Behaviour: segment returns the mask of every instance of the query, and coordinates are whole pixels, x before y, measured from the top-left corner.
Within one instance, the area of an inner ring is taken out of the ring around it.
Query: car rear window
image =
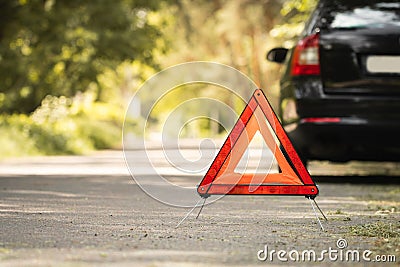
[[[400,27],[400,1],[331,1],[326,8],[321,20],[324,25],[324,27],[332,29],[376,28],[391,27]]]

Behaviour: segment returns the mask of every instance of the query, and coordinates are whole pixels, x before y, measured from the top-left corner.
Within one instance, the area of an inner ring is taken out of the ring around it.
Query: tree
[[[93,0],[89,1],[69,0],[0,0],[0,13],[2,20],[0,27],[0,113],[30,113],[38,106],[46,95],[63,96],[72,96],[79,91],[85,91],[91,83],[96,82],[99,75],[105,69],[113,69],[120,63],[127,60],[135,60],[148,66],[157,67],[153,54],[156,49],[162,50],[160,24],[155,24],[148,20],[148,14],[159,9],[164,3],[156,0]]]
[[[289,48],[294,45],[295,40],[301,33],[305,25],[305,23],[314,9],[317,3],[317,0],[289,0],[285,2],[280,11],[282,18],[280,22],[272,29],[270,33],[272,37],[276,38],[281,43],[285,46]]]
[[[178,62],[196,60],[211,60],[226,64],[236,68],[242,71],[248,75],[257,83],[261,86],[268,84],[268,78],[264,75],[266,71],[264,62],[266,48],[271,42],[268,33],[273,27],[278,16],[281,5],[281,1],[277,0],[241,0],[231,1],[227,0],[213,1],[196,0],[192,1],[186,0],[175,0],[175,12],[177,21],[170,31],[175,33],[175,36],[179,36],[178,40],[172,43],[176,48],[175,57]],[[172,53],[165,61],[173,59],[174,54]]]

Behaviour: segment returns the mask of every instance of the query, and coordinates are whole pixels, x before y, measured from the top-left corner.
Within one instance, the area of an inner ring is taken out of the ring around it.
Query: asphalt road
[[[309,201],[303,197],[249,196],[229,196],[205,206],[199,218],[195,220],[196,212],[190,216],[179,227],[175,227],[190,209],[167,206],[145,194],[132,178],[127,168],[121,151],[104,151],[89,156],[43,157],[6,160],[0,163],[0,266],[233,266],[259,266],[295,263],[286,253],[287,262],[278,259],[276,254],[262,262],[259,258],[264,256],[265,245],[270,250],[299,251],[314,250],[318,256],[323,255],[325,265],[340,265],[344,263],[364,266],[366,259],[349,261],[320,253],[330,248],[339,251],[356,250],[360,253],[371,249],[370,260],[376,260],[375,255],[382,256],[392,261],[395,256],[397,263],[386,262],[385,266],[398,266],[400,259],[400,169],[397,163],[355,163],[336,165],[323,162],[311,162],[309,170],[320,185],[320,194],[316,199],[329,221],[321,221],[326,231],[321,231]],[[168,179],[182,184],[195,186],[201,179],[201,173],[184,175],[164,161],[160,151],[153,149],[157,170]],[[137,168],[137,175],[152,177],[144,168]],[[338,248],[337,239],[345,239],[348,247]],[[300,260],[300,265],[309,265],[313,260]],[[139,167],[142,159],[133,153]],[[189,157],[195,153],[188,151]],[[201,169],[203,162],[198,162]]]

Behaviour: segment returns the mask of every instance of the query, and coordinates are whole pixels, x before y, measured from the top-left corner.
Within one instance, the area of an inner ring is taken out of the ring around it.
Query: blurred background
[[[170,66],[190,61],[213,61],[231,66],[243,72],[264,89],[272,104],[276,107],[278,94],[279,65],[267,62],[264,57],[267,51],[276,46],[291,47],[304,26],[304,22],[315,5],[316,0],[237,0],[233,1],[177,0],[164,1],[152,0],[115,0],[111,1],[97,0],[86,1],[72,0],[0,0],[0,51],[0,158],[31,155],[80,154],[99,149],[120,148],[122,127],[126,110],[135,91],[152,75]],[[202,91],[207,97],[219,99],[239,111],[243,105],[238,107],[229,97],[224,97],[224,91],[204,85],[202,90],[187,90],[183,87],[177,90],[153,110],[152,120],[147,122],[151,128],[157,129],[163,115],[183,100],[199,96],[197,92]],[[199,120],[187,131],[181,133],[187,137],[203,137],[211,134],[226,134],[211,121]],[[128,119],[131,126],[142,125],[146,119],[140,116],[140,103],[138,103],[138,117]],[[193,113],[204,107],[193,107]]]

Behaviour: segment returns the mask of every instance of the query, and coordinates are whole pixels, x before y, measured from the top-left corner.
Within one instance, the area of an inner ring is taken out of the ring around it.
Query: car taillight
[[[337,123],[341,122],[341,118],[333,117],[312,117],[308,118],[304,118],[299,121],[302,123]]]
[[[295,76],[302,75],[320,75],[319,48],[319,34],[312,34],[299,41],[293,52],[293,57],[291,67],[291,74]]]

